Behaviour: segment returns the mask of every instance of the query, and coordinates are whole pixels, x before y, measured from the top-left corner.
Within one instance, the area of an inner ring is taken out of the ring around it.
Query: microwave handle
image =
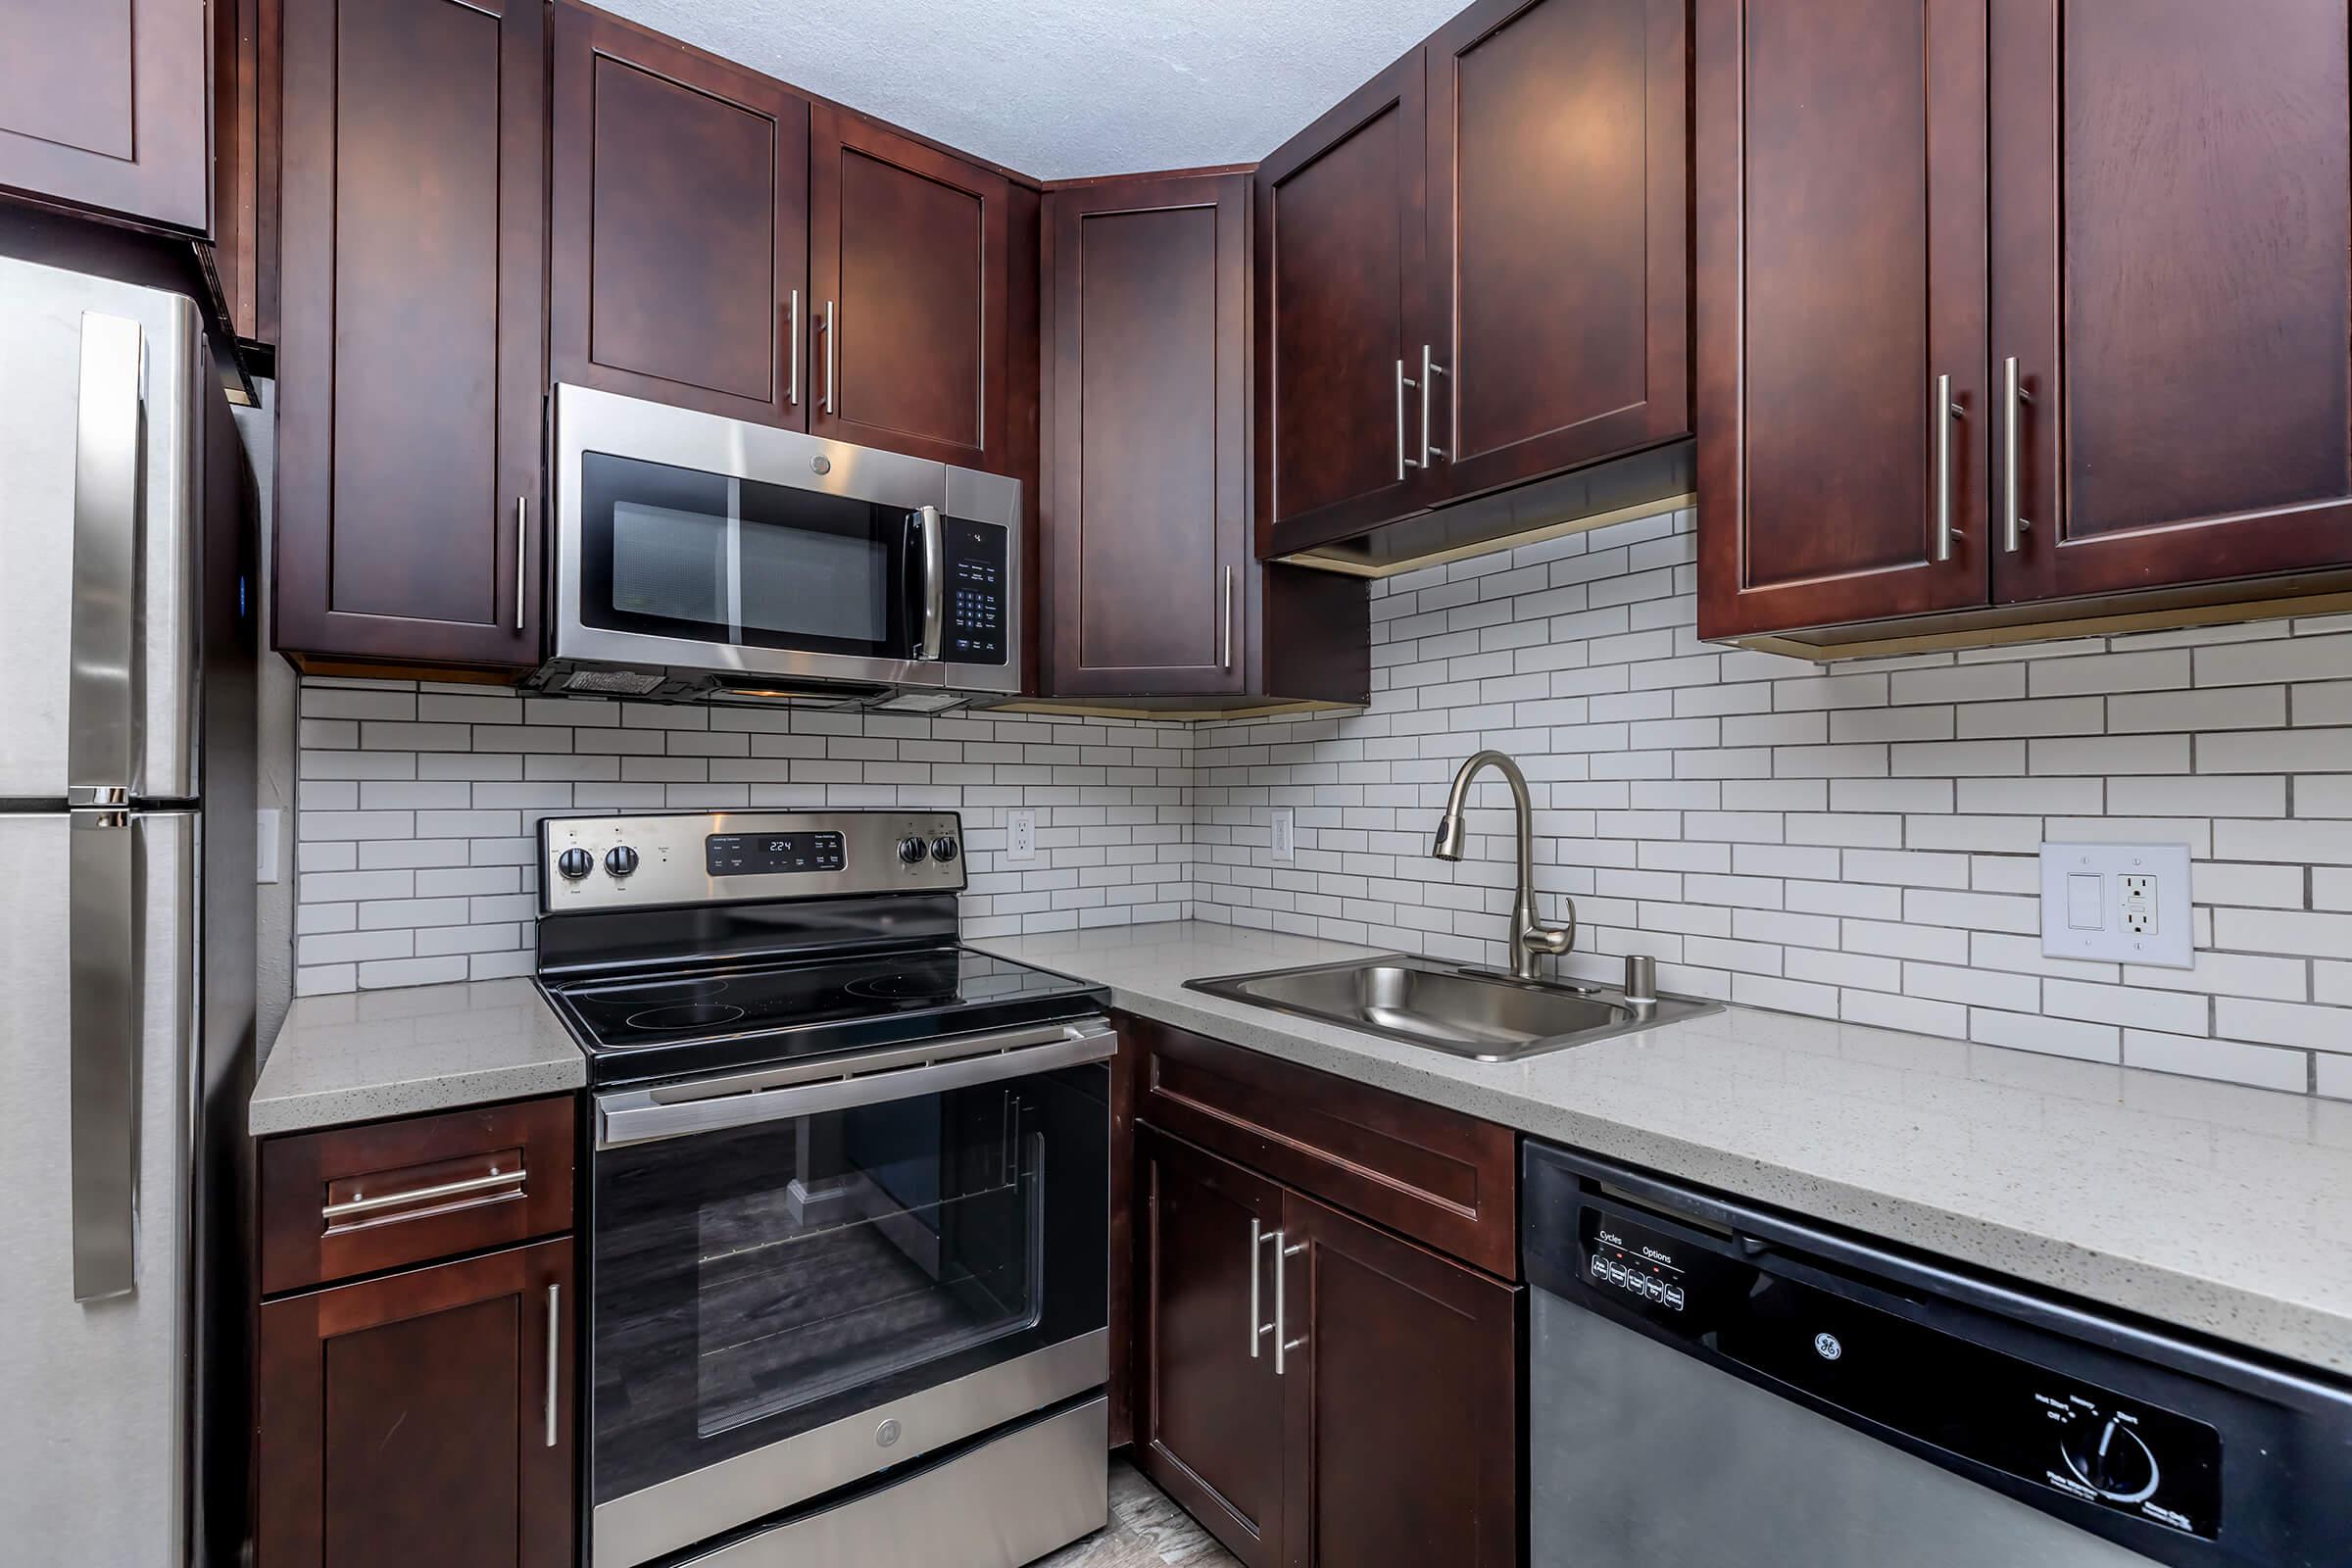
[[[921,631],[916,653],[917,662],[938,662],[943,658],[945,610],[946,543],[942,518],[938,508],[926,505],[919,510],[922,542]]]

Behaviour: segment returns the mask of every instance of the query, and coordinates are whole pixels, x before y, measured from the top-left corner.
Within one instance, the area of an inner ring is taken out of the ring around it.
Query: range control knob
[[[929,849],[925,841],[919,836],[908,836],[899,841],[898,850],[899,858],[905,862],[911,865],[920,863],[928,857]]]
[[[605,858],[606,869],[614,877],[627,877],[639,867],[639,857],[637,852],[626,846],[618,846],[609,851]]]
[[[577,881],[588,876],[596,864],[594,857],[585,849],[574,848],[564,851],[558,858],[557,868],[562,876],[567,880]]]
[[[930,847],[932,858],[943,864],[955,861],[960,853],[956,839],[943,835],[933,840]]]
[[[2141,1501],[2153,1494],[2159,1482],[2159,1469],[2153,1453],[2134,1428],[2114,1415],[2102,1421],[2095,1417],[2075,1423],[2059,1441],[2064,1462],[2077,1478],[2110,1501],[2128,1503]]]

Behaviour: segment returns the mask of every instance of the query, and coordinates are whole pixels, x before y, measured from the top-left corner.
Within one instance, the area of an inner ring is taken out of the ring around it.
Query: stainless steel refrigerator
[[[0,259],[0,1556],[15,1562],[134,1568],[232,1562],[246,1512],[250,1315],[246,1308],[244,1106],[254,1069],[254,635],[249,604],[253,485],[195,309],[185,297]]]

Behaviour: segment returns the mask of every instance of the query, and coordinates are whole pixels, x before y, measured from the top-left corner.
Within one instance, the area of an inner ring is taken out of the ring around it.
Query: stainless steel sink
[[[1189,989],[1485,1061],[1508,1061],[1722,1010],[1717,1004],[1671,995],[1638,1002],[1616,988],[1521,980],[1496,972],[1450,965],[1411,956],[1394,955],[1330,964],[1189,981]]]

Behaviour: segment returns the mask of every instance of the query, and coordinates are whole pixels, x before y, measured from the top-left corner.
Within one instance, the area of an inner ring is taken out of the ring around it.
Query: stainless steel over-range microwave
[[[557,387],[555,409],[555,588],[552,658],[537,682],[551,689],[646,696],[777,698],[913,692],[1009,694],[1019,691],[1021,620],[1020,484],[1008,478],[571,385]]]

